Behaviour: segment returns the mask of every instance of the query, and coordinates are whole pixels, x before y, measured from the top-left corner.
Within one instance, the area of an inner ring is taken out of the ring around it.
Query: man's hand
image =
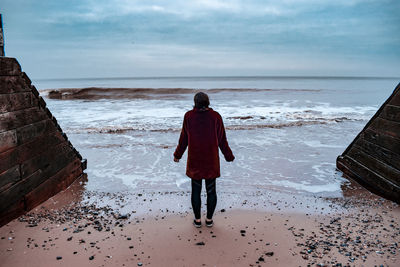
[[[174,162],[179,162],[179,159],[178,159],[174,157]]]

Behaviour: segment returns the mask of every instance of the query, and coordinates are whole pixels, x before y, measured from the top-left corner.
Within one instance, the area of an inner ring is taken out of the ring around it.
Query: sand
[[[289,209],[287,204],[272,210],[268,209],[267,204],[256,203],[257,197],[236,206],[223,208],[219,206],[214,218],[215,224],[211,229],[204,225],[199,229],[193,227],[190,206],[180,211],[161,209],[165,199],[158,204],[153,196],[139,195],[136,199],[147,199],[137,203],[138,211],[127,214],[120,214],[121,208],[112,208],[83,201],[81,188],[75,185],[44,203],[28,214],[19,218],[0,228],[0,266],[212,266],[376,266],[400,266],[400,225],[400,209],[398,205],[367,193],[361,188],[354,189],[353,195],[358,196],[327,200],[330,208],[326,208],[326,199],[314,198],[314,204],[305,203],[303,209]],[[177,199],[187,199],[188,195],[171,193],[167,197]]]

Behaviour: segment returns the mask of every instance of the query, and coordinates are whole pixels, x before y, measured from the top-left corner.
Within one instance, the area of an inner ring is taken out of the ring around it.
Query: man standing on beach
[[[220,177],[219,147],[220,148],[227,162],[232,162],[235,158],[228,144],[222,118],[218,112],[209,107],[209,99],[207,94],[200,92],[194,96],[194,108],[186,113],[184,117],[183,125],[178,144],[174,154],[174,161],[178,163],[188,146],[188,153],[186,175],[191,178],[192,191],[191,200],[193,210],[195,217],[193,224],[197,227],[201,227],[201,198],[202,180],[205,180],[207,196],[207,214],[205,222],[206,226],[210,227],[214,224],[212,218],[217,203],[216,186],[216,178]]]

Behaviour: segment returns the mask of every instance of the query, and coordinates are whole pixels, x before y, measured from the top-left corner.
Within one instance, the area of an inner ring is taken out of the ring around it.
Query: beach
[[[173,266],[398,266],[400,262],[398,241],[400,237],[400,209],[398,205],[373,195],[355,184],[348,191],[349,196],[342,199],[328,199],[313,197],[299,197],[280,194],[280,199],[260,194],[239,199],[230,207],[220,203],[214,219],[215,223],[210,229],[204,225],[198,229],[193,227],[188,193],[171,192],[167,194],[137,194],[129,196],[135,199],[135,212],[123,214],[118,213],[124,206],[126,196],[117,193],[105,196],[87,196],[100,202],[114,200],[114,207],[92,204],[81,199],[85,193],[82,187],[83,181],[77,181],[73,185],[25,215],[0,228],[0,246],[2,266]],[[181,203],[181,207],[171,204],[176,202]],[[229,197],[223,194],[219,197]]]
[[[400,210],[398,205],[374,195],[344,176],[336,168],[335,161],[373,115],[393,89],[398,80],[389,78],[307,77],[285,77],[159,78],[83,79],[34,81],[50,109],[71,142],[88,162],[87,175],[74,183],[71,187],[0,229],[0,261],[5,266],[160,266],[399,266],[399,256]],[[236,157],[233,163],[224,162],[221,155],[221,176],[217,181],[218,202],[213,227],[193,228],[190,201],[190,179],[185,176],[186,153],[179,164],[173,162],[172,156],[178,140],[184,113],[192,108],[194,92],[203,91],[209,94],[212,108],[219,112],[224,120],[228,141]]]

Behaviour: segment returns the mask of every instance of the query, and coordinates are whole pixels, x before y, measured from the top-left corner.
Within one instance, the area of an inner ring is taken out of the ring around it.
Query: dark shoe
[[[213,225],[213,220],[212,219],[210,220],[206,219],[205,222],[206,226],[208,227],[212,227]]]
[[[198,222],[194,219],[193,222],[193,224],[196,228],[200,228],[202,226],[201,222],[202,221]]]

